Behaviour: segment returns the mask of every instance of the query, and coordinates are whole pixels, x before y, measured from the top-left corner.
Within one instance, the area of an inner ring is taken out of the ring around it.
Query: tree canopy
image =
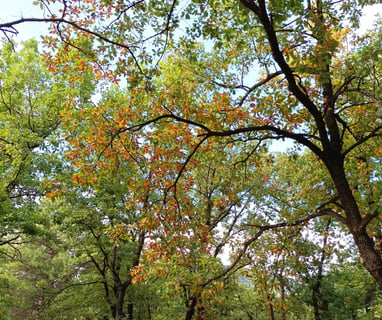
[[[230,320],[238,307],[247,319],[293,319],[299,313],[316,320],[345,317],[364,319],[379,312],[373,305],[377,299],[377,287],[382,288],[381,178],[382,128],[381,85],[381,23],[377,21],[373,30],[360,34],[357,30],[362,9],[379,1],[325,1],[208,0],[178,1],[35,0],[45,12],[45,18],[22,18],[0,24],[0,29],[7,40],[2,49],[1,112],[2,122],[0,174],[4,177],[1,190],[2,205],[12,218],[26,203],[25,195],[35,195],[30,204],[44,207],[53,224],[26,221],[46,229],[45,238],[55,228],[54,234],[76,258],[78,275],[71,274],[69,289],[90,285],[97,294],[92,297],[108,309],[99,317],[140,319],[139,314],[151,319],[167,319],[157,310],[169,308],[169,314],[189,320],[227,316]],[[36,43],[25,44],[20,53],[12,53],[12,36],[20,23],[48,22],[50,34],[41,41],[42,53],[38,56]],[[349,274],[355,274],[354,284],[365,299],[356,300],[346,288],[335,296],[331,280],[338,275],[338,287],[342,286]],[[136,297],[152,297],[154,287],[163,293],[162,298],[176,296],[174,303],[147,303]],[[350,299],[354,305],[341,315],[339,301]],[[17,230],[3,223],[4,235],[10,238]],[[58,298],[68,289],[55,286],[54,291]],[[231,253],[227,263],[221,261],[227,251]],[[282,146],[278,152],[271,151],[276,143]],[[225,313],[215,311],[220,302]],[[368,273],[360,270],[356,257]],[[46,202],[38,201],[43,194],[47,195]],[[256,303],[263,304],[257,311],[253,307]],[[10,201],[17,195],[20,203]],[[290,312],[298,299],[300,305]],[[227,294],[236,298],[228,302]]]

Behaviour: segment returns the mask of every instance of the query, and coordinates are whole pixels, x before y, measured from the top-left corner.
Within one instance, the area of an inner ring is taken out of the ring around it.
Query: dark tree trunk
[[[268,295],[269,312],[270,320],[275,320],[275,316],[274,312],[273,303],[271,295]]]
[[[197,303],[197,298],[195,297],[190,297],[186,302],[186,311],[185,320],[192,320],[193,317],[195,313],[195,307]]]
[[[127,308],[127,317],[129,320],[133,320],[133,318],[134,304],[132,303],[128,303]]]
[[[151,312],[151,307],[150,302],[147,307],[148,311],[147,309],[148,313],[148,320],[151,320],[152,319]]]
[[[114,285],[114,294],[116,299],[115,304],[111,306],[113,313],[113,318],[117,320],[121,319],[126,316],[124,312],[124,305],[127,288],[131,285],[132,281],[132,276],[130,275],[126,280],[122,282],[120,278],[119,273],[121,267],[121,263],[117,256],[117,246],[114,246],[113,251],[112,260],[111,258],[110,268],[112,272],[112,278]],[[133,262],[132,268],[138,266],[141,253],[143,249],[143,245],[145,236],[145,233],[142,231],[139,236],[137,249],[136,250],[135,258]],[[131,302],[127,307],[128,319],[133,319],[133,305]]]
[[[355,242],[360,252],[361,262],[377,282],[378,286],[382,289],[382,263],[381,258],[374,248],[374,241],[369,237],[365,228],[360,229],[362,230],[358,230],[352,233]]]
[[[282,268],[277,275],[276,275],[279,281],[280,287],[281,299],[281,303],[284,304],[286,299],[286,284],[285,279],[283,275],[284,270]],[[287,320],[287,313],[285,309],[283,308],[281,312],[281,320]]]
[[[382,288],[382,258],[376,249],[374,241],[368,234],[366,228],[367,224],[367,220],[361,216],[358,205],[355,199],[352,191],[349,185],[345,174],[343,161],[332,158],[325,162],[336,187],[340,199],[341,205],[346,215],[345,222],[350,232],[359,251],[361,262],[375,280],[380,288]]]
[[[113,306],[112,305],[113,314],[113,318],[116,320],[123,319],[121,318],[125,317],[124,308],[124,302],[127,286],[125,285],[119,285],[115,290],[116,300]]]
[[[204,318],[204,307],[202,305],[198,304],[196,308],[197,313],[196,311],[195,316],[195,320],[203,320]],[[200,304],[200,301],[199,302]]]

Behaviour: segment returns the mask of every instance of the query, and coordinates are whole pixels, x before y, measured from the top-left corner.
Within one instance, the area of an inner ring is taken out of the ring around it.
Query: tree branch
[[[349,153],[354,149],[374,137],[381,136],[382,136],[382,126],[378,126],[372,130],[370,134],[369,134],[364,137],[358,139],[357,142],[352,145],[347,149],[343,152],[343,156],[345,156]]]
[[[309,97],[297,84],[291,67],[287,63],[280,48],[276,34],[267,12],[266,5],[264,0],[259,0],[259,7],[253,1],[245,0],[240,0],[243,5],[254,13],[258,17],[264,28],[272,51],[273,57],[288,81],[288,88],[294,95],[305,107],[313,117],[316,123],[323,145],[328,145],[329,141],[324,120],[319,110]],[[310,149],[320,157],[323,154],[320,152],[316,153],[317,148]]]
[[[252,92],[258,88],[279,75],[283,74],[285,72],[281,71],[277,71],[268,75],[267,76],[266,78],[258,82],[251,87],[250,87],[246,93],[241,99],[238,105],[241,106],[242,106],[244,102],[250,94]]]
[[[302,144],[307,147],[321,158],[322,152],[319,147],[312,142],[306,138],[304,134],[299,134],[287,131],[274,126],[268,125],[264,125],[262,126],[255,126],[240,128],[232,130],[220,131],[222,132],[215,131],[211,131],[201,135],[216,136],[225,137],[243,133],[255,132],[264,131],[270,131],[275,133],[283,137],[292,139]]]

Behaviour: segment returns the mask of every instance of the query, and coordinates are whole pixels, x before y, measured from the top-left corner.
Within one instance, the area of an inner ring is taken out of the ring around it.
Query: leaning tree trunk
[[[368,234],[366,228],[369,221],[368,217],[362,217],[357,203],[348,182],[345,174],[343,161],[338,161],[338,158],[333,158],[325,162],[336,187],[340,201],[346,215],[344,221],[353,237],[355,243],[359,251],[361,262],[375,280],[380,288],[382,289],[382,258],[376,249],[374,241]]]

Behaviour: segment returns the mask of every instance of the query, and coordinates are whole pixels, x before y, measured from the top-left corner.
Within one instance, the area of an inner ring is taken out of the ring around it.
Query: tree
[[[0,216],[1,252],[2,263],[11,270],[2,269],[2,312],[11,314],[12,318],[28,318],[40,313],[46,298],[42,292],[46,283],[52,286],[53,277],[60,282],[59,269],[63,265],[61,256],[57,258],[58,253],[62,253],[53,241],[51,232],[42,221],[46,220],[40,203],[45,195],[55,189],[60,189],[60,183],[53,178],[66,167],[63,155],[65,147],[63,144],[60,113],[69,102],[73,100],[86,85],[88,90],[82,90],[82,101],[77,102],[78,107],[86,102],[93,87],[87,82],[71,84],[66,76],[53,76],[46,68],[39,53],[37,41],[31,40],[18,45],[14,43],[2,43],[0,57],[0,181]],[[52,260],[51,266],[47,267],[46,260]],[[14,297],[18,297],[18,306]]]
[[[291,215],[287,217],[288,223],[302,223],[322,215],[331,216],[344,226],[352,236],[358,248],[363,265],[382,288],[382,261],[374,240],[379,231],[380,163],[381,148],[380,91],[380,27],[361,38],[350,29],[357,27],[359,10],[366,4],[362,1],[332,3],[322,0],[303,2],[290,1],[286,3],[244,0],[240,1],[192,1],[186,5],[181,1],[146,2],[141,1],[124,3],[93,0],[83,5],[70,1],[62,1],[62,10],[41,20],[52,22],[51,27],[56,36],[46,39],[46,43],[55,46],[58,40],[65,43],[56,53],[48,52],[52,68],[70,68],[73,62],[67,60],[68,47],[75,47],[83,52],[87,59],[75,63],[76,67],[93,61],[92,68],[97,77],[115,81],[126,76],[129,87],[133,90],[126,103],[128,108],[107,128],[99,126],[103,139],[92,151],[98,153],[109,152],[117,139],[133,139],[141,145],[144,156],[151,155],[149,165],[155,168],[163,164],[163,158],[159,160],[154,156],[163,155],[165,159],[178,159],[173,168],[162,168],[162,175],[153,175],[154,185],[161,179],[158,189],[164,191],[164,199],[177,201],[177,186],[180,179],[188,180],[187,171],[199,163],[191,161],[207,142],[212,140],[231,141],[225,148],[238,151],[238,143],[247,142],[241,150],[243,160],[256,156],[259,150],[255,141],[265,145],[272,140],[289,139],[302,149],[294,158],[308,154],[324,171],[326,183],[317,185],[325,190],[328,199],[317,206],[310,206],[298,217]],[[172,52],[179,64],[178,70],[192,76],[184,87],[162,81],[164,64],[160,62],[167,52]],[[13,30],[19,23],[39,20],[22,19],[0,25],[1,30],[6,33]],[[208,49],[195,45],[194,38],[209,40]],[[82,46],[81,38],[95,40],[92,49]],[[313,170],[305,180],[315,180],[317,171]],[[165,139],[168,143],[155,144],[155,137]],[[49,8],[49,3],[42,0],[40,6]],[[174,32],[183,28],[187,31],[185,35]],[[293,192],[293,186],[284,189],[286,193]],[[264,226],[257,226],[259,231],[264,231]],[[313,193],[316,185],[310,185]]]
[[[7,286],[1,287],[1,295],[8,298],[2,300],[0,306],[4,319],[62,319],[63,314],[70,315],[92,315],[91,307],[81,303],[83,296],[72,290],[70,296],[63,295],[58,298],[57,293],[74,280],[78,274],[77,267],[84,261],[83,257],[76,257],[70,254],[69,248],[64,245],[60,240],[50,233],[50,238],[45,236],[20,236],[19,242],[3,249],[2,256],[2,265],[0,271],[3,279],[7,279]],[[50,231],[58,233],[54,227]],[[13,254],[16,248],[17,255]],[[42,229],[44,226],[39,225]]]
[[[17,238],[16,230],[32,233],[36,232],[33,221],[36,217],[32,210],[37,198],[42,196],[51,188],[45,184],[52,176],[52,172],[61,168],[59,158],[55,152],[59,144],[59,137],[56,133],[60,123],[60,111],[64,105],[74,94],[76,85],[69,87],[62,77],[52,77],[44,67],[42,60],[39,54],[36,41],[31,40],[20,45],[17,52],[11,43],[4,43],[1,48],[0,67],[0,118],[1,122],[0,135],[0,173],[1,177],[0,190],[1,232],[2,237],[1,244],[6,244],[12,239],[6,235],[10,232]]]
[[[126,205],[130,196],[125,187],[129,171],[122,165],[118,171],[113,172],[112,178],[98,177],[99,187],[86,185],[74,186],[66,185],[65,197],[56,203],[57,210],[53,210],[54,215],[61,220],[60,229],[74,239],[76,243],[72,248],[76,256],[83,256],[85,260],[83,270],[79,272],[78,281],[74,281],[70,286],[88,283],[89,291],[97,292],[107,309],[100,312],[106,317],[110,315],[114,319],[133,318],[134,306],[140,302],[129,298],[134,279],[134,269],[139,267],[145,239],[145,230],[138,227],[140,215],[139,209]],[[98,307],[96,302],[90,299],[89,303],[94,303],[94,308]],[[67,200],[70,205],[64,205]]]
[[[312,299],[308,297],[313,293],[308,291],[316,284],[314,276],[310,281],[313,281],[311,285],[305,285],[303,290],[300,291],[300,298],[304,300],[307,304],[311,304],[314,308],[314,319],[325,319],[329,318],[346,319],[374,319],[379,317],[376,307],[378,306],[378,292],[376,284],[358,262],[356,263],[345,263],[340,266],[328,266],[328,270],[321,278],[320,295]],[[318,304],[318,309],[315,308]]]

